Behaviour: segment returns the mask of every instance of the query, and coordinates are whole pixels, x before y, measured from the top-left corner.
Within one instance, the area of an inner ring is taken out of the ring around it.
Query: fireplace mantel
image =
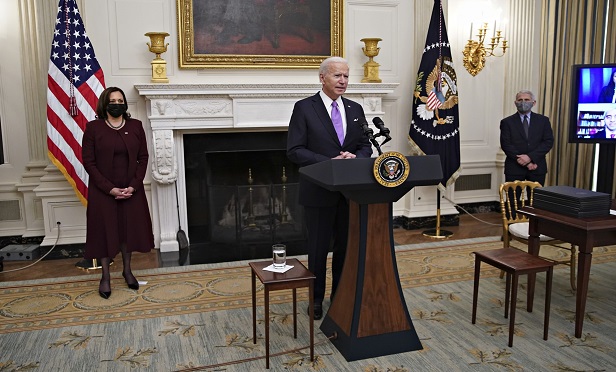
[[[175,251],[179,249],[175,236],[178,228],[177,214],[169,212],[179,209],[181,225],[187,227],[185,188],[184,178],[181,171],[184,167],[182,134],[190,133],[260,131],[269,130],[286,130],[295,101],[313,95],[321,89],[321,84],[139,84],[134,86],[145,99],[147,114],[146,126],[151,129],[152,137],[150,160],[153,181],[152,193],[153,223],[157,225],[160,236],[156,239],[162,252]],[[384,117],[382,102],[383,97],[394,92],[399,83],[377,84],[356,83],[349,85],[344,97],[357,102],[363,106],[368,122],[374,117],[379,116]],[[177,204],[174,184],[177,180],[179,204]]]
[[[317,91],[321,88],[321,84],[317,83],[310,83],[308,84],[138,84],[134,86],[143,96],[157,96],[170,94],[187,95],[208,95],[212,94],[229,95],[237,93],[260,94],[285,94],[290,92],[311,94]],[[399,84],[397,83],[349,83],[346,94],[366,93],[383,94],[391,93]]]

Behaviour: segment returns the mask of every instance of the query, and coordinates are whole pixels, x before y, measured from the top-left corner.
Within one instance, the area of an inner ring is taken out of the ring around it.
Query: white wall
[[[0,0],[0,43],[3,47],[3,51],[0,55],[0,115],[5,164],[0,164],[0,201],[18,201],[21,209],[25,209],[23,196],[17,191],[17,185],[21,180],[21,175],[25,172],[29,159],[28,151],[24,95],[22,80],[22,68],[20,31],[19,1]],[[14,219],[9,216],[6,220],[0,223],[0,235],[21,235],[26,227],[23,219]]]
[[[150,62],[153,57],[146,44],[149,40],[144,34],[150,31],[165,31],[171,34],[167,39],[169,50],[161,56],[167,61],[168,75],[171,82],[179,84],[210,83],[318,83],[317,69],[178,69],[176,0],[79,0],[79,6],[99,62],[103,69],[107,86],[120,86],[126,91],[133,116],[148,121],[144,101],[133,86],[150,82]],[[462,50],[468,38],[471,23],[488,16],[496,9],[501,9],[501,18],[509,21],[513,7],[512,0],[448,0],[443,3],[458,81],[461,142],[462,174],[491,174],[492,189],[456,192],[451,188],[443,195],[460,203],[497,200],[497,186],[502,178],[502,161],[498,140],[498,125],[501,118],[514,110],[511,93],[524,88],[537,89],[538,77],[520,73],[519,63],[509,64],[510,58],[523,48],[532,71],[538,64],[537,46],[531,43],[522,46],[514,40],[510,40],[511,50],[502,58],[489,58],[485,69],[474,78],[462,67]],[[344,23],[344,55],[351,63],[351,82],[360,82],[367,57],[363,55],[360,39],[366,37],[382,37],[380,55],[374,59],[380,64],[380,76],[384,83],[399,83],[398,88],[384,99],[383,108],[393,139],[391,148],[406,154],[410,150],[407,140],[412,105],[411,96],[432,10],[433,0],[345,0],[343,5]],[[7,53],[0,53],[0,112],[6,164],[0,166],[0,200],[20,200],[23,209],[20,221],[0,221],[0,236],[22,234],[38,208],[46,203],[34,198],[35,203],[24,203],[24,197],[17,189],[28,169],[29,160],[28,146],[45,146],[40,139],[28,139],[24,112],[27,108],[24,82],[33,79],[24,75],[20,53],[26,49],[19,32],[23,24],[19,6],[41,7],[41,3],[57,0],[0,0],[0,41]],[[415,189],[394,206],[395,214],[413,217],[435,215],[435,188],[428,187]],[[540,22],[540,0],[516,0],[516,9],[523,3],[523,15],[532,17],[535,28]],[[46,220],[43,234],[54,232],[54,221],[43,211]],[[442,214],[456,213],[450,204],[444,201]],[[64,195],[67,205],[75,201],[68,191]],[[48,55],[49,45],[39,45],[40,52]],[[29,124],[44,131],[45,122]],[[36,14],[51,20],[55,19],[55,14]],[[513,34],[514,26],[508,25],[505,31]],[[24,43],[38,42],[35,35]],[[46,81],[41,81],[41,89],[46,89]],[[80,232],[75,232],[75,239],[79,240]]]

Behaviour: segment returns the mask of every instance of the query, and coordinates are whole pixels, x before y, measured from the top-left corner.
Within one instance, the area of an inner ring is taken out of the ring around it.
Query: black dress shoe
[[[99,290],[99,295],[104,299],[109,299],[110,295],[111,295],[111,291],[107,292],[104,292]]]
[[[315,303],[314,306],[314,315],[313,319],[315,320],[319,320],[322,318],[323,314],[323,312],[322,303]],[[308,306],[307,310],[307,314],[310,315],[310,309]]]
[[[102,291],[100,287],[103,282],[103,280],[102,279],[99,283],[99,295],[104,299],[109,299],[111,294],[111,290],[107,291]]]
[[[138,290],[139,288],[139,282],[137,281],[134,283],[129,283],[124,273],[122,273],[122,275],[124,278],[129,289]]]

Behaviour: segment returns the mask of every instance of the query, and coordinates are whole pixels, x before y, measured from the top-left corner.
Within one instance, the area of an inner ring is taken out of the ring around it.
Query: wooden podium
[[[409,163],[410,172],[406,181],[395,187],[384,187],[376,181],[373,174],[374,158],[346,160],[334,159],[300,168],[301,176],[320,186],[332,191],[339,191],[350,200],[348,245],[342,275],[334,299],[320,327],[323,333],[328,337],[333,335],[332,342],[347,361],[351,361],[423,349],[412,323],[401,288],[396,261],[393,236],[392,203],[398,200],[414,186],[437,185],[443,177],[439,155],[406,157]]]

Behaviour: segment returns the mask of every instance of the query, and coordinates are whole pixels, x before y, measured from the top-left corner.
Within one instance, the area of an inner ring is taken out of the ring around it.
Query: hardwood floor
[[[43,260],[31,267],[23,268],[33,263],[29,261],[4,261],[4,271],[0,273],[0,282],[77,276],[100,273],[100,270],[86,270],[78,268],[76,264],[83,260],[74,259],[65,259]],[[454,233],[448,240],[454,240],[478,237],[497,236],[501,234],[502,230],[500,213],[479,213],[472,215],[464,214],[460,216],[459,226],[445,226],[440,228]],[[147,254],[134,253],[131,264],[133,270],[151,269],[170,265],[165,262],[157,250]],[[409,230],[399,228],[394,230],[394,239],[397,244],[411,244],[435,241],[437,239],[423,235],[425,229]],[[111,268],[113,277],[118,276],[122,269],[122,261],[119,254]]]
[[[500,213],[492,212],[490,213],[477,213],[472,215],[464,214],[460,214],[459,226],[442,226],[441,229],[449,231],[454,234],[448,240],[453,240],[502,235],[502,218]],[[394,239],[395,243],[400,245],[405,244],[413,244],[436,241],[436,239],[428,236],[424,236],[423,232],[430,229],[423,229],[407,230],[399,228],[394,230]]]

